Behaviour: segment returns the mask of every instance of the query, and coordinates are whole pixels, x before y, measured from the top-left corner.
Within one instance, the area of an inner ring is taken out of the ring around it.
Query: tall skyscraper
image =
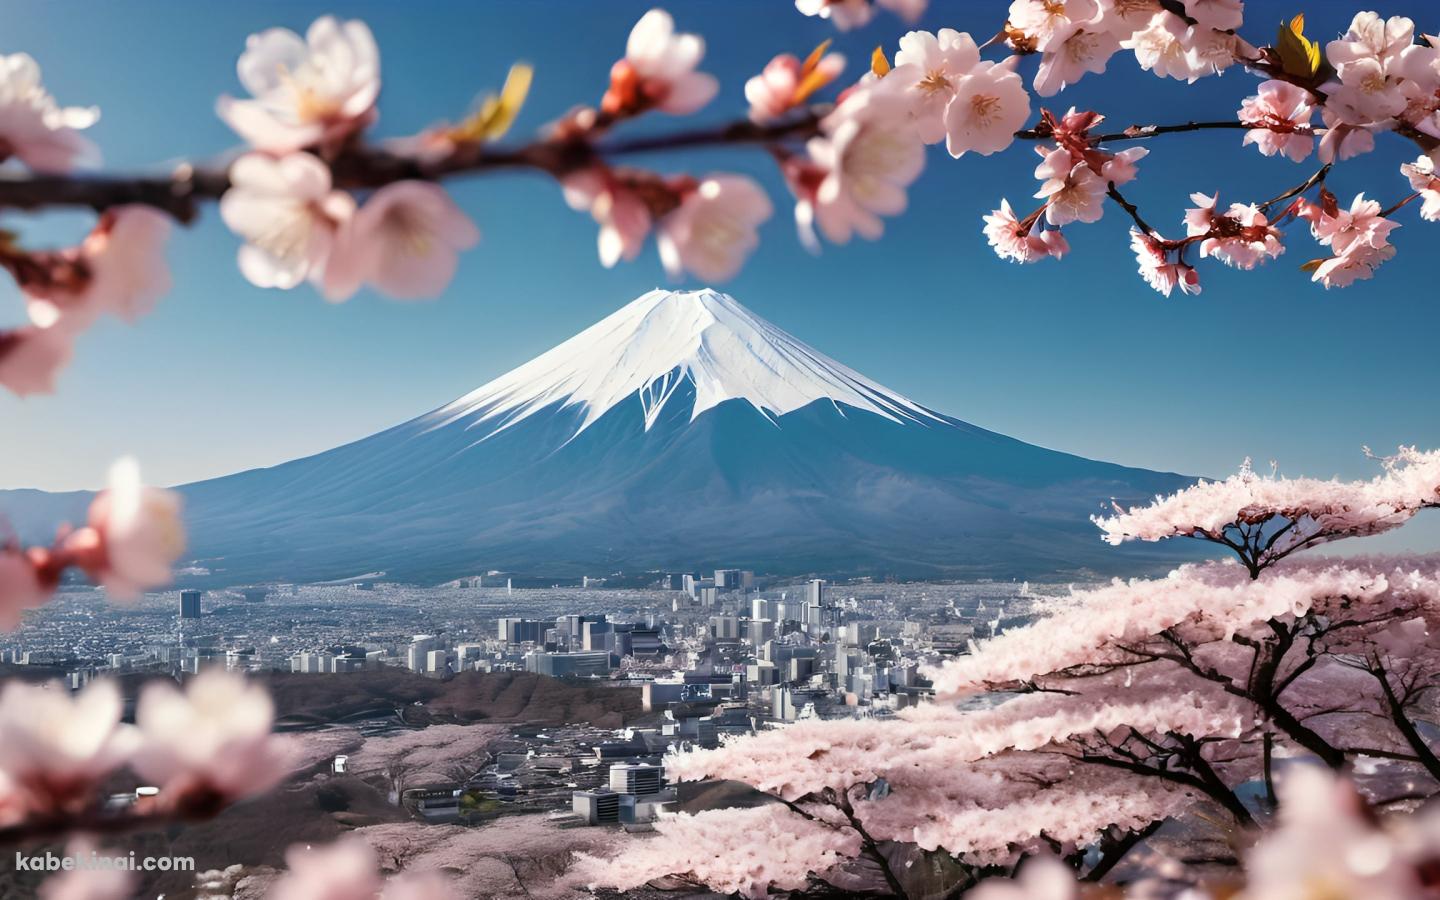
[[[821,606],[825,605],[825,593],[826,582],[819,579],[815,579],[808,582],[806,586],[806,602],[816,606]]]
[[[179,618],[184,619],[197,619],[201,617],[201,592],[197,590],[185,590],[180,593]]]

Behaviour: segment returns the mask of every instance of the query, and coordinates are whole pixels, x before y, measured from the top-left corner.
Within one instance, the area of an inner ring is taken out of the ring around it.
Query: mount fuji
[[[210,572],[203,582],[317,581],[383,571],[386,578],[430,583],[493,569],[551,577],[730,565],[772,573],[881,574],[928,577],[1068,577],[1162,563],[1154,547],[1119,551],[1103,544],[1088,517],[1113,498],[1134,502],[1182,487],[1191,478],[1093,461],[1027,444],[935,412],[829,358],[720,293],[651,291],[544,354],[445,406],[380,433],[308,458],[182,486],[194,565]],[[0,506],[23,535],[43,538],[60,519],[81,517],[87,495],[0,491]]]

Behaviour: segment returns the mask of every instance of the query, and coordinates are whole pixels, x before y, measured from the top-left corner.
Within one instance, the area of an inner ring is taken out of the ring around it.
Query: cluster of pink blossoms
[[[1130,540],[1152,541],[1199,535],[1218,541],[1226,537],[1227,530],[1282,520],[1295,524],[1270,547],[1271,553],[1282,554],[1293,541],[1324,542],[1345,537],[1374,535],[1401,526],[1422,509],[1440,505],[1440,451],[1424,451],[1402,446],[1395,457],[1386,459],[1384,471],[1369,481],[1354,482],[1262,475],[1253,471],[1248,460],[1238,473],[1220,481],[1203,481],[1144,506],[1127,509],[1116,507],[1115,515],[1093,519],[1109,543],[1117,545]]]
[[[384,185],[359,205],[349,193],[334,188],[328,159],[373,122],[381,84],[379,53],[369,28],[360,21],[341,22],[327,15],[313,23],[304,38],[279,27],[250,37],[236,69],[252,99],[220,98],[217,113],[254,149],[230,166],[231,188],[221,200],[221,215],[228,226],[245,240],[238,257],[241,274],[258,287],[289,289],[310,281],[331,301],[344,301],[366,284],[397,300],[436,297],[449,283],[458,265],[458,254],[479,242],[479,231],[439,186],[429,181],[403,180]]]
[[[209,817],[229,803],[268,790],[287,774],[292,752],[288,740],[272,734],[273,706],[265,689],[249,685],[239,676],[213,671],[193,678],[183,693],[165,679],[148,683],[141,691],[132,726],[121,721],[124,702],[114,681],[95,681],[74,696],[61,686],[10,682],[0,694],[0,727],[6,738],[0,746],[0,828],[92,814],[104,800],[99,789],[125,766],[159,790],[135,809],[136,816]]]
[[[120,207],[103,217],[80,246],[58,251],[27,253],[14,246],[12,236],[0,243],[0,264],[13,274],[27,303],[30,323],[0,335],[0,384],[20,395],[53,391],[55,375],[72,357],[75,338],[105,312],[133,321],[148,311],[171,286],[161,250],[170,225],[163,215],[144,208]],[[0,162],[13,158],[37,173],[66,175],[78,165],[99,161],[96,147],[80,133],[99,118],[94,108],[61,107],[41,84],[40,68],[30,56],[22,53],[0,57]]]
[[[92,501],[85,526],[62,529],[53,546],[23,548],[12,542],[0,546],[0,629],[14,628],[22,611],[42,605],[59,584],[62,576],[69,567],[79,568],[95,583],[104,586],[111,597],[123,600],[171,582],[171,566],[184,551],[185,539],[180,516],[180,498],[174,492],[142,485],[136,461],[126,458],[112,466],[108,487]]]

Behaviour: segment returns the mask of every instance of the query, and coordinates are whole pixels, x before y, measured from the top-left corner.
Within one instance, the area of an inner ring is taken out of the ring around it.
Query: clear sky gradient
[[[1247,453],[1296,474],[1359,476],[1373,472],[1359,446],[1440,445],[1440,362],[1435,267],[1440,227],[1407,210],[1394,237],[1400,253],[1373,281],[1326,293],[1296,267],[1318,253],[1308,237],[1293,229],[1286,255],[1253,273],[1204,264],[1202,296],[1161,298],[1136,277],[1123,215],[1112,207],[1098,225],[1068,227],[1072,257],[1023,268],[994,258],[980,232],[982,215],[1006,195],[1017,208],[1031,208],[1036,158],[1018,146],[1000,157],[953,159],[933,147],[906,216],[888,223],[885,237],[807,256],[794,238],[789,200],[766,155],[753,149],[677,153],[639,161],[668,172],[726,169],[755,173],[772,191],[778,214],[762,231],[763,245],[739,277],[721,287],[765,317],[853,367],[930,407],[1037,444],[1129,464],[1204,475],[1226,475]],[[433,408],[516,366],[666,280],[651,248],[638,262],[607,271],[596,261],[594,223],[566,207],[555,184],[539,175],[512,174],[453,183],[453,195],[485,231],[446,296],[433,303],[397,304],[366,293],[331,307],[310,290],[268,292],[246,284],[234,266],[235,241],[210,208],[195,228],[178,230],[169,251],[177,288],[139,328],[108,321],[84,336],[55,397],[0,398],[0,487],[96,487],[113,457],[134,452],[155,482],[177,483],[285,461],[367,435]],[[630,27],[651,2],[360,3],[7,2],[0,51],[32,53],[61,103],[100,106],[104,117],[93,130],[111,170],[162,171],[176,160],[224,154],[237,141],[212,112],[218,94],[239,91],[233,68],[247,34],[276,24],[300,31],[324,12],[366,19],[376,34],[384,61],[379,136],[402,135],[465,112],[475,94],[499,85],[511,60],[529,60],[538,70],[530,101],[512,136],[521,139],[576,102],[596,103]],[[857,74],[877,42],[892,48],[906,27],[886,14],[862,32],[842,35],[779,0],[687,0],[669,5],[681,27],[709,41],[704,67],[724,85],[715,103],[687,121],[657,116],[632,131],[683,128],[744,115],[743,82],[777,52],[803,53],[832,35]],[[1222,189],[1221,201],[1265,199],[1306,178],[1316,163],[1263,158],[1234,131],[1157,138],[1129,194],[1157,228],[1176,233],[1190,191]],[[1126,53],[1050,104],[1095,107],[1117,124],[1230,118],[1257,82],[1239,69],[1191,86],[1145,74]],[[1415,153],[1397,137],[1381,136],[1379,152],[1338,166],[1330,182],[1344,200],[1365,189],[1389,204],[1409,190],[1396,167]],[[1005,3],[936,0],[922,25],[991,34],[1003,16]],[[30,241],[69,244],[87,228],[87,216],[4,217]],[[1326,0],[1304,4],[1312,37],[1334,38],[1359,6]],[[1298,8],[1266,0],[1250,0],[1244,34],[1264,41]],[[1379,11],[1412,16],[1430,33],[1440,29],[1434,3],[1404,0]],[[21,310],[8,279],[0,299],[0,324],[19,322]]]

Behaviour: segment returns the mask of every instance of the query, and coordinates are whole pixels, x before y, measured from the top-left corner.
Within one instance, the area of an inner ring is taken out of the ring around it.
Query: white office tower
[[[751,603],[751,619],[770,619],[770,601],[764,598],[758,597],[754,597]]]
[[[448,655],[446,651],[442,649],[430,650],[426,655],[425,671],[429,673],[439,673],[445,670]]]
[[[427,655],[435,648],[436,640],[435,636],[420,635],[413,638],[407,649],[406,662],[407,668],[414,672],[422,673],[426,671]]]

